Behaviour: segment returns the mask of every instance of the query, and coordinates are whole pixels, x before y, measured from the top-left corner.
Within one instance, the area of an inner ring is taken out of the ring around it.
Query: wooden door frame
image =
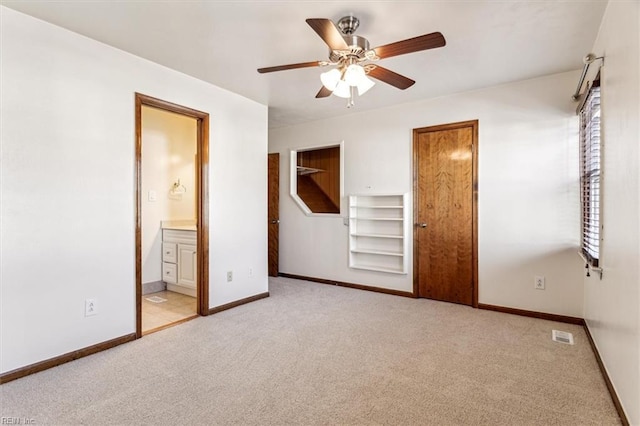
[[[279,207],[280,185],[280,153],[278,152],[267,154],[267,170],[268,194],[270,189],[272,176],[271,169],[269,165],[271,157],[277,159],[277,166],[276,171],[277,175],[276,190],[278,198],[278,203],[277,207],[278,211],[278,217],[274,219],[278,221],[277,226],[276,240],[277,240],[278,249],[276,253],[276,266],[275,275],[271,275],[272,272],[271,267],[271,249],[270,230],[272,225],[271,221],[275,218],[271,218],[270,212],[271,200],[268,196],[267,205],[268,210],[267,215],[268,237],[268,253],[267,251],[268,259],[268,276],[279,276]]]
[[[173,103],[135,92],[135,192],[136,204],[135,208],[136,302],[136,338],[142,337],[142,228],[142,176],[141,172],[142,162],[142,107],[146,106],[194,118],[197,122],[197,147],[196,176],[198,192],[197,207],[197,280],[196,290],[197,298],[197,314],[203,316],[209,315],[209,211],[209,114]]]
[[[472,304],[474,308],[478,308],[478,130],[479,120],[466,121],[413,129],[413,210],[414,222],[418,219],[419,194],[418,187],[419,166],[418,155],[418,146],[419,134],[424,133],[458,129],[468,127],[472,127],[472,241],[472,265],[473,269]],[[417,261],[419,248],[417,242],[418,236],[417,229],[414,223],[413,230],[413,294],[415,298],[419,297],[419,262]]]

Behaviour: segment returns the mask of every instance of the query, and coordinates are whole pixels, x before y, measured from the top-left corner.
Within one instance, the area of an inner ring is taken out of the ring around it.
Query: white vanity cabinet
[[[178,244],[178,271],[177,269],[178,276],[177,283],[180,285],[189,287],[194,289],[196,288],[197,272],[197,251],[195,245],[187,244]]]
[[[196,297],[197,269],[197,252],[196,231],[190,230],[163,229],[162,233],[163,237],[162,248],[162,272],[163,280],[167,285],[167,290],[174,291],[194,297]]]

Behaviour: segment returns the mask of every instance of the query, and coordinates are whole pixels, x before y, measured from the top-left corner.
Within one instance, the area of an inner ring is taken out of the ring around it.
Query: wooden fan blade
[[[340,31],[331,20],[318,18],[305,19],[309,25],[323,40],[332,50],[347,50],[348,46],[343,37]]]
[[[368,76],[384,82],[393,86],[399,89],[404,90],[412,86],[415,82],[415,81],[394,72],[382,67],[376,65],[376,67],[368,72]]]
[[[324,86],[322,86],[322,87],[315,97],[318,98],[324,98],[330,96],[332,93],[332,91],[328,89]]]
[[[285,65],[271,67],[261,68],[257,70],[260,73],[266,73],[294,69],[312,67],[320,66],[322,62],[318,61],[314,61],[312,62],[308,62],[300,63]]]
[[[381,59],[435,48],[446,46],[446,42],[443,35],[439,32],[436,32],[424,35],[401,41],[377,47],[373,49],[378,57]]]

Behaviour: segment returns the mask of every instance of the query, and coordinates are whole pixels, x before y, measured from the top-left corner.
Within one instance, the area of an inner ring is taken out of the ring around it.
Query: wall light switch
[[[148,200],[149,202],[153,202],[157,201],[157,194],[155,190],[152,190],[148,191]]]

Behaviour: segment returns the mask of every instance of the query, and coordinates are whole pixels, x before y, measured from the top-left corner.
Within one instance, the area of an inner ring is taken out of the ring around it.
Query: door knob
[[[416,223],[415,225],[420,227],[421,228],[426,228],[427,226],[427,224],[425,223]]]
[[[279,219],[275,219],[270,221],[272,222],[270,223],[274,224],[278,224],[280,223]]]

